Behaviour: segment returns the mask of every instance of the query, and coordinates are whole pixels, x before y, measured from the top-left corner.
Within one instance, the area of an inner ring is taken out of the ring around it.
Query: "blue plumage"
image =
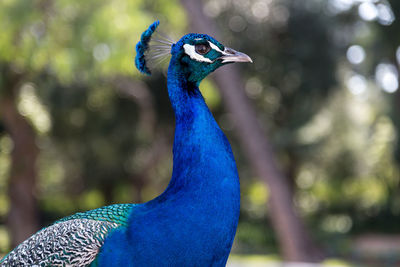
[[[210,73],[225,64],[233,62],[251,62],[250,58],[244,54],[225,47],[212,37],[202,34],[187,34],[170,47],[171,60],[169,64],[167,82],[169,97],[175,113],[176,126],[173,150],[173,170],[171,180],[166,190],[157,198],[142,204],[124,204],[108,206],[84,213],[79,213],[60,220],[51,226],[42,230],[13,250],[1,263],[7,266],[15,266],[16,260],[47,266],[48,262],[79,266],[114,266],[224,266],[228,258],[238,223],[240,203],[240,191],[238,175],[234,158],[229,142],[215,121],[204,100],[199,89],[200,82]],[[137,46],[138,53],[135,63],[140,71],[150,74],[144,58],[151,35],[159,24],[157,20],[144,32]]]
[[[145,54],[145,53],[149,47],[149,43],[152,35],[158,26],[159,25],[159,21],[155,21],[155,22],[151,24],[147,30],[143,32],[141,36],[141,40],[137,43],[136,48],[136,52],[137,54],[135,58],[135,64],[138,70],[143,73],[148,75],[152,74],[146,63]]]

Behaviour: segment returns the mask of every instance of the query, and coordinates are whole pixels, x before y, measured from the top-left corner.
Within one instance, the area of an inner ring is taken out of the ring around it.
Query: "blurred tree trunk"
[[[109,83],[114,86],[118,94],[128,98],[136,104],[139,108],[139,119],[138,134],[142,136],[141,138],[147,140],[157,140],[152,142],[152,144],[141,156],[143,161],[140,168],[131,176],[131,183],[134,191],[133,202],[136,203],[142,203],[143,190],[150,180],[150,172],[164,156],[164,155],[170,151],[166,138],[157,128],[157,115],[155,112],[153,97],[148,87],[142,82],[135,81],[131,77],[117,76]]]
[[[222,95],[227,110],[232,114],[236,121],[238,138],[250,164],[261,180],[267,184],[270,194],[269,202],[270,210],[270,218],[278,238],[280,245],[281,251],[285,260],[292,261],[317,262],[323,258],[323,254],[314,244],[301,220],[295,210],[289,186],[286,178],[277,166],[272,148],[265,134],[256,119],[256,113],[244,92],[243,87],[243,83],[240,73],[235,65],[228,65],[217,71],[214,76],[215,81]],[[192,31],[203,33],[207,33],[218,38],[218,33],[212,21],[208,17],[204,15],[202,1],[194,0],[180,0],[187,12]]]
[[[6,131],[10,136],[13,142],[13,148],[11,156],[11,164],[8,191],[10,202],[10,208],[7,220],[7,224],[11,235],[11,245],[14,247],[38,230],[39,226],[36,196],[35,195],[36,173],[36,162],[38,154],[38,149],[35,142],[35,133],[32,127],[22,115],[18,112],[17,105],[17,101],[19,79],[13,76],[7,84],[3,84],[4,88],[0,91],[0,118],[3,122]]]

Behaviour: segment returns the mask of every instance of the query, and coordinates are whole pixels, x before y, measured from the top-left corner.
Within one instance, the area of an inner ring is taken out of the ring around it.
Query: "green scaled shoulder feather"
[[[104,221],[117,224],[121,226],[127,226],[130,212],[135,204],[115,204],[84,212],[78,213],[68,216],[57,221],[54,223],[64,222],[69,220],[78,219],[88,219],[100,221]]]

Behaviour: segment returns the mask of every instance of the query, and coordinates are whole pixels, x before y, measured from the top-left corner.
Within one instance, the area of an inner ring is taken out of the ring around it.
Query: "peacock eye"
[[[203,55],[207,53],[211,50],[210,46],[207,42],[207,44],[196,44],[195,47],[195,51],[199,54]]]

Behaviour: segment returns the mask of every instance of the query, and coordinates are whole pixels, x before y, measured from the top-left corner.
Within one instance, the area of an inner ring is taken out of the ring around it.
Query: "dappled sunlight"
[[[358,14],[360,18],[366,21],[373,21],[377,20],[380,24],[385,25],[390,25],[395,21],[395,17],[391,8],[387,1],[380,1],[358,0],[329,0],[329,11],[335,14],[349,11],[352,7],[357,6]]]
[[[51,128],[51,120],[47,110],[45,106],[41,104],[41,103],[35,92],[37,90],[34,86],[34,84],[28,83],[22,85],[21,89],[20,98],[18,105],[19,112],[24,116],[28,117],[32,122],[37,131],[42,134],[46,134]]]
[[[384,3],[378,3],[376,7],[378,11],[378,22],[383,25],[390,25],[394,22],[395,18],[395,17],[391,8],[387,3],[383,2]]]
[[[245,88],[245,90],[247,94],[250,98],[258,98],[261,94],[263,90],[263,86],[261,80],[256,77],[252,77],[246,81]]]
[[[268,197],[268,191],[264,183],[256,182],[250,188],[248,194],[249,192],[249,199],[253,205],[258,205],[263,206],[267,203]]]
[[[305,125],[297,131],[297,135],[298,141],[302,144],[311,144],[317,142],[322,138],[330,133],[332,129],[332,122],[333,116],[332,111],[328,110],[324,110],[315,116],[310,123]]]
[[[363,62],[365,58],[365,51],[361,46],[357,45],[353,45],[349,47],[346,54],[347,58],[351,64],[359,64]]]
[[[102,43],[95,45],[95,47],[93,49],[93,55],[96,60],[102,62],[108,59],[110,55],[110,49],[108,45],[104,43]]]
[[[378,84],[385,92],[389,93],[393,93],[398,90],[399,85],[398,78],[398,73],[397,69],[394,65],[390,64],[382,63],[376,67],[376,75],[375,73],[376,80]]]
[[[352,223],[352,219],[347,215],[332,215],[324,218],[321,226],[323,230],[328,232],[347,233],[351,229]]]
[[[364,76],[358,74],[354,74],[346,81],[346,85],[350,92],[355,95],[361,95],[366,92],[367,86],[367,81]]]
[[[378,16],[378,10],[374,3],[365,1],[366,2],[361,3],[358,8],[358,12],[361,18],[367,21],[371,21],[376,19]]]
[[[251,25],[264,22],[268,22],[272,25],[279,27],[286,25],[288,19],[290,14],[286,6],[279,3],[279,1],[271,0],[234,0],[231,5],[228,1],[216,1],[208,0],[204,6],[204,11],[206,15],[213,18],[225,11],[233,5],[236,9],[241,11],[241,15],[238,14],[231,17],[228,24],[230,29],[235,32],[242,32]],[[257,35],[252,35],[249,31],[249,37],[257,40]],[[263,34],[260,31],[259,34]]]
[[[310,215],[316,212],[317,212],[320,207],[321,198],[318,198],[318,196],[305,191],[297,194],[296,195],[294,200],[297,207],[301,210],[302,214],[306,215]],[[303,187],[304,185],[304,181],[302,181],[298,183],[302,185]],[[311,184],[309,188],[310,188],[315,184]]]
[[[243,17],[241,16],[233,16],[229,21],[229,27],[232,31],[237,32],[241,32],[246,29],[247,24]]]
[[[262,21],[263,19],[267,18],[270,12],[267,2],[268,1],[255,1],[251,6],[251,10],[252,14],[258,21]],[[269,2],[271,2],[270,0]]]
[[[265,207],[267,203],[269,196],[269,194],[268,189],[264,183],[258,182],[254,182],[247,190],[246,195],[244,199],[242,199],[242,203],[243,207],[251,218],[262,218],[267,215],[267,211]]]
[[[296,180],[297,186],[303,190],[296,195],[296,204],[304,214],[318,213],[328,205],[354,205],[358,209],[367,211],[374,210],[388,202],[388,185],[392,186],[398,183],[391,158],[393,145],[396,135],[392,121],[385,116],[376,113],[384,103],[382,98],[377,96],[380,92],[375,88],[369,88],[370,92],[362,100],[357,96],[366,90],[366,85],[362,92],[355,92],[350,89],[351,94],[344,92],[339,92],[331,99],[330,103],[307,124],[298,130],[298,142],[309,145],[321,143],[325,144],[320,151],[315,151],[312,157],[312,164],[308,163],[301,168]],[[352,218],[344,214],[338,217],[334,215],[324,218],[321,222],[321,229],[328,232],[346,233],[352,229]],[[346,165],[351,170],[348,177],[342,176],[335,176],[335,170],[331,174],[330,165],[335,162]],[[354,158],[343,158],[343,153],[355,154]],[[360,84],[356,82],[355,88],[360,91]]]

